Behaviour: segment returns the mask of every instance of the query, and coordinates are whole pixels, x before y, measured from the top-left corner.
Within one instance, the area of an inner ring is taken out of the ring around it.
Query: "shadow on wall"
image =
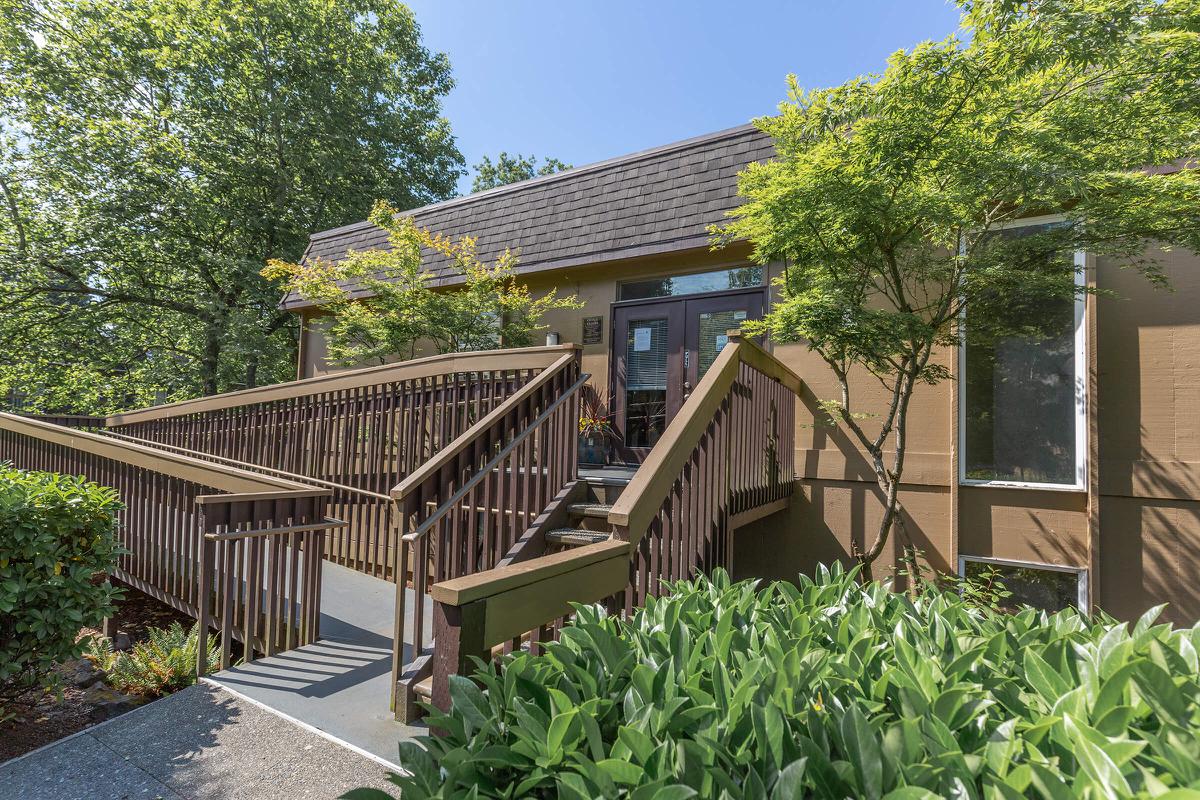
[[[1200,586],[1195,565],[1200,562],[1200,415],[1196,405],[1200,392],[1195,369],[1200,332],[1195,309],[1200,297],[1200,279],[1196,256],[1179,249],[1160,255],[1173,289],[1170,293],[1152,289],[1132,270],[1123,270],[1115,263],[1103,263],[1098,273],[1101,286],[1118,296],[1097,299],[1098,404],[1100,505],[1099,510],[1099,607],[1120,619],[1133,619],[1157,604],[1168,603],[1165,619],[1189,625],[1200,619]]]
[[[734,537],[734,573],[736,577],[794,580],[799,573],[811,574],[819,564],[838,562],[851,567],[851,540],[864,549],[875,540],[885,497],[876,483],[869,458],[860,451],[846,431],[836,426],[813,426],[812,446],[798,453],[797,472],[807,476],[824,475],[796,480],[796,489],[789,508],[737,531]],[[949,487],[904,483],[900,494],[903,506],[904,534],[895,529],[873,569],[875,578],[891,576],[895,565],[908,547],[917,549],[936,570],[953,569],[947,558],[952,549]],[[805,383],[800,398],[811,419],[823,418],[818,398]],[[840,467],[840,474],[829,474],[829,469],[821,470],[820,459],[827,452]]]
[[[882,511],[882,493],[877,486],[858,481],[798,480],[789,508],[740,529],[734,534],[734,576],[738,578],[756,577],[794,581],[799,574],[812,574],[818,565],[840,562],[848,567],[854,564],[851,554],[851,535],[862,549],[874,541]],[[895,565],[908,546],[920,551],[935,569],[950,570],[944,554],[949,551],[949,492],[945,487],[907,486],[901,492],[904,507],[904,536],[894,529],[880,557],[874,564],[874,578],[891,577]]]

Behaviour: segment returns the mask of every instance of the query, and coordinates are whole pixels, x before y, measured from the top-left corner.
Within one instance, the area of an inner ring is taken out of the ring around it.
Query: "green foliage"
[[[463,164],[440,105],[453,83],[446,56],[426,50],[411,10],[395,0],[0,0],[0,341],[0,399],[35,410],[99,412],[294,378],[295,317],[279,308],[279,292],[258,273],[268,258],[299,258],[310,232],[362,219],[377,196],[407,209],[452,195]]]
[[[651,601],[627,622],[584,607],[545,655],[516,654],[452,681],[452,711],[428,720],[447,735],[401,745],[401,763],[412,775],[395,779],[406,799],[450,796],[824,798],[1200,797],[1200,627],[1182,630],[1152,623],[1161,609],[1152,609],[1134,627],[1073,612],[1000,614],[928,585],[914,599],[835,567],[793,584],[731,583],[724,574],[674,584],[667,598]]]
[[[51,680],[50,668],[56,663],[79,655],[81,647],[75,640],[81,627],[95,627],[111,613],[118,590],[100,576],[114,568],[118,551],[115,514],[121,506],[114,491],[79,478],[18,470],[0,463],[0,712],[4,701],[34,685]]]
[[[351,365],[383,361],[398,356],[412,357],[419,343],[428,343],[440,353],[533,345],[545,313],[557,309],[581,307],[575,296],[559,297],[553,288],[536,299],[515,275],[516,257],[507,250],[491,265],[478,259],[474,238],[465,237],[457,242],[418,228],[409,216],[399,216],[391,205],[379,200],[370,215],[370,221],[388,232],[390,249],[352,252],[338,264],[316,260],[303,265],[273,260],[263,273],[316,305],[331,318],[325,328],[330,359],[334,364]],[[422,268],[422,247],[446,256],[464,281],[451,291],[435,290],[429,283],[429,274]],[[359,301],[343,288],[348,281],[371,295]]]
[[[198,623],[187,632],[179,622],[174,622],[166,629],[152,628],[147,631],[147,640],[134,643],[129,651],[114,651],[111,640],[103,637],[95,637],[89,642],[85,655],[103,671],[109,684],[120,690],[151,696],[159,696],[193,685],[197,680],[196,669],[200,643]],[[208,636],[205,643],[208,648],[208,663],[219,663],[219,644],[216,636]]]
[[[476,171],[472,186],[473,193],[533,178],[553,174],[573,167],[555,158],[547,158],[541,166],[537,166],[538,158],[534,156],[526,157],[520,154],[510,155],[502,150],[494,164],[486,154],[474,167]]]
[[[757,262],[785,261],[780,300],[760,323],[746,327],[780,342],[804,342],[826,361],[842,387],[828,409],[872,459],[880,489],[887,498],[878,536],[858,556],[866,566],[882,552],[892,525],[903,521],[895,491],[902,482],[909,401],[916,385],[943,381],[950,374],[937,349],[958,344],[960,314],[967,314],[966,336],[981,340],[1041,334],[1042,310],[1076,297],[1071,252],[1082,250],[1134,266],[1161,285],[1160,267],[1145,255],[1148,241],[1200,249],[1200,170],[1146,170],[1149,165],[1178,165],[1200,152],[1200,6],[1193,0],[1049,0],[976,3],[962,0],[963,16],[960,34],[893,53],[883,74],[859,78],[834,88],[805,92],[791,76],[789,96],[776,115],[756,121],[775,141],[778,157],[751,166],[739,176],[739,191],[746,200],[719,235],[751,241]],[[1064,221],[1024,237],[998,233],[1017,219],[1062,212]],[[883,412],[864,420],[866,410]]]

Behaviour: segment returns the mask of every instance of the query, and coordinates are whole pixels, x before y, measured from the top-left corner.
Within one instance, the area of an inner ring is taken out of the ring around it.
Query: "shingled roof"
[[[421,227],[455,238],[466,235],[477,237],[479,255],[490,262],[508,247],[518,253],[520,274],[702,247],[708,243],[707,226],[725,219],[724,212],[738,205],[735,175],[749,163],[770,158],[775,153],[770,138],[750,124],[407,211]],[[367,221],[313,234],[303,259],[342,260],[349,251],[387,248],[386,233]],[[437,284],[449,285],[460,279],[443,256],[426,251],[425,266]],[[284,308],[299,309],[311,305],[294,294],[284,299]],[[348,284],[349,291],[362,297],[367,291]]]

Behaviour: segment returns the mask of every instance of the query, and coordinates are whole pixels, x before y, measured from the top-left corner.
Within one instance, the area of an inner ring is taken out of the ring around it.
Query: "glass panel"
[[[1021,305],[1021,313],[1041,329],[1040,335],[1003,337],[987,343],[968,343],[965,349],[964,380],[965,477],[973,479],[1073,485],[1077,484],[1076,399],[1075,300],[1065,298]],[[1064,280],[1074,280],[1069,260],[1064,265]]]
[[[698,369],[697,380],[702,378],[715,360],[717,356],[728,340],[727,331],[740,328],[747,315],[744,310],[730,311],[703,312],[699,315],[698,334]]]
[[[667,396],[668,319],[654,319],[632,320],[628,323],[627,340],[627,365],[625,407],[626,420],[625,443],[627,447],[652,447],[666,428]]]
[[[649,280],[622,283],[619,288],[619,300],[629,300],[684,295],[715,291],[761,286],[763,282],[763,267],[754,265],[708,272],[673,276]]]
[[[967,559],[965,563],[966,578],[986,584],[991,576],[995,577],[1011,595],[1003,600],[1003,610],[1018,611],[1021,606],[1030,606],[1052,612],[1078,606],[1079,588],[1079,573],[1022,566],[992,564]]]

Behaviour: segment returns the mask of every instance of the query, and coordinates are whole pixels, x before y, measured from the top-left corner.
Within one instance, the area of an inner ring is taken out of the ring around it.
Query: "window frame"
[[[966,336],[959,336],[958,357],[958,482],[962,486],[1029,489],[1071,492],[1087,492],[1088,458],[1088,380],[1086,296],[1078,293],[1074,301],[1075,417],[1075,480],[1072,484],[995,479],[968,478],[966,474],[967,464],[966,432],[967,386],[965,381],[967,352]],[[1022,218],[997,225],[995,230],[1041,226],[1063,221],[1066,216],[1058,214]],[[1077,250],[1073,252],[1074,283],[1076,287],[1086,287],[1086,282],[1087,251]],[[959,319],[960,328],[965,331],[969,309],[963,309]]]
[[[967,562],[981,563],[999,567],[1008,567],[1040,570],[1063,573],[1075,573],[1077,580],[1077,590],[1076,601],[1078,610],[1087,614],[1089,607],[1089,569],[1085,567],[1078,567],[1012,559],[1006,559],[984,556],[976,556],[959,554],[958,559],[958,575],[965,579]]]

